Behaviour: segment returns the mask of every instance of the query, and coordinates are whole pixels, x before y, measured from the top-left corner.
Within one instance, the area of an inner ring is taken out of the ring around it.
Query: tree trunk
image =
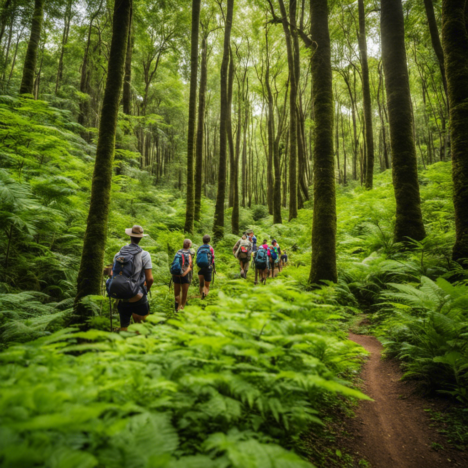
[[[294,218],[297,218],[297,176],[296,172],[297,156],[297,85],[295,69],[293,41],[291,35],[288,23],[288,18],[283,0],[279,0],[281,12],[284,34],[286,41],[286,47],[288,58],[289,80],[289,172],[289,221]],[[289,5],[291,28],[294,28],[296,21],[296,0],[291,0]]]
[[[457,0],[442,0],[442,37],[445,56],[445,66],[447,77],[449,105],[450,111],[450,125],[452,148],[452,173],[454,188],[454,198],[456,237],[452,255],[454,261],[460,262],[468,257],[468,114],[467,110],[468,102],[468,36],[466,26],[466,21],[463,3]]]
[[[207,46],[207,38],[206,35],[203,36],[202,45],[201,72],[199,90],[198,117],[197,138],[196,142],[195,185],[195,221],[199,221],[201,214],[202,176],[203,162],[203,150],[204,136],[205,114],[206,96],[207,80],[207,63],[208,59]],[[205,188],[207,180],[205,177]]]
[[[0,44],[1,44],[6,25],[9,17],[10,15],[10,21],[14,20],[13,19],[12,15],[10,13],[9,9],[12,2],[12,0],[5,0],[5,1],[2,7],[2,11],[0,17]]]
[[[122,0],[115,3],[113,19],[113,31],[109,56],[106,84],[101,114],[95,164],[92,182],[90,205],[77,283],[77,294],[75,300],[75,315],[73,321],[82,324],[91,313],[80,301],[86,296],[93,294],[99,294],[102,280],[102,270],[104,258],[112,177],[112,165],[114,156],[115,138],[120,97],[122,87],[132,0]]]
[[[368,190],[373,188],[374,151],[372,116],[372,106],[369,79],[369,73],[367,51],[364,0],[358,0],[359,18],[359,33],[358,37],[361,63],[362,73],[363,100],[364,110],[366,148],[367,152],[366,165],[366,172],[365,185]]]
[[[65,49],[68,42],[69,31],[70,29],[70,25],[72,17],[72,0],[68,0],[68,3],[66,9],[64,21],[64,29],[62,39],[62,43],[57,74],[56,80],[55,95],[58,91],[63,77],[63,62],[65,53]]]
[[[123,106],[123,112],[127,115],[131,115],[131,85],[132,63],[132,56],[134,43],[133,12],[133,5],[130,14],[130,23],[128,36],[124,79],[123,90],[122,102]]]
[[[445,68],[444,61],[444,54],[442,46],[440,39],[436,20],[434,11],[433,0],[424,0],[425,9],[433,48],[438,60],[440,70],[442,78],[444,89],[447,97],[447,84]]]
[[[214,219],[213,234],[215,239],[220,239],[224,237],[224,220],[225,206],[226,184],[227,155],[226,150],[226,137],[227,115],[230,110],[228,107],[227,84],[227,77],[229,61],[230,38],[231,34],[233,13],[234,0],[227,0],[227,12],[224,36],[223,53],[223,57],[221,67],[221,77],[220,90],[221,94],[220,105],[220,140],[219,157],[218,180],[217,196],[216,201]]]
[[[231,183],[233,187],[233,207],[231,221],[231,229],[233,234],[239,234],[239,179],[238,175],[239,173],[239,164],[240,146],[242,125],[241,104],[242,102],[240,84],[238,80],[238,86],[237,111],[238,119],[236,137],[236,143],[233,161],[233,171],[231,175]],[[232,62],[232,55],[231,57],[231,64]]]
[[[426,236],[422,218],[418,179],[415,143],[413,139],[411,101],[405,44],[404,20],[401,0],[381,0],[381,18],[382,54],[390,128],[390,135],[392,154],[393,180],[396,202],[396,219],[394,236],[395,242],[404,242],[411,238],[417,240],[421,240]]]
[[[198,71],[198,50],[199,20],[200,16],[201,0],[192,0],[192,17],[191,40],[191,60],[190,83],[189,111],[188,124],[187,159],[187,184],[186,207],[186,214],[184,230],[192,235],[194,227],[195,203],[194,170],[194,150],[196,122],[197,83]]]
[[[33,92],[35,72],[37,57],[37,53],[41,34],[44,10],[43,8],[44,4],[44,0],[35,0],[35,4],[31,26],[31,33],[26,54],[24,63],[22,80],[19,92],[21,94],[32,94]]]
[[[315,116],[315,124],[314,137],[315,143],[313,156],[314,162],[314,187],[312,241],[312,262],[309,283],[317,284],[324,280],[337,282],[336,253],[336,212],[335,173],[333,143],[333,122],[334,116],[330,41],[328,25],[328,9],[327,0],[310,0],[311,18],[311,31],[315,46],[312,56],[312,69],[313,97]]]

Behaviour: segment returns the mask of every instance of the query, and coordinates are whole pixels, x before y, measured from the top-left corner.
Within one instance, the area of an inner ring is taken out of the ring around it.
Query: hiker
[[[247,238],[246,234],[243,234],[242,238],[238,240],[233,248],[233,252],[234,256],[238,259],[240,267],[240,274],[245,280],[249,268],[249,264],[251,256],[252,248],[252,244]]]
[[[183,248],[176,252],[170,271],[172,275],[172,280],[174,284],[175,307],[175,311],[183,310],[186,304],[188,291],[191,283],[193,271],[192,254],[190,249],[192,245],[192,241],[189,239],[185,239],[183,243]]]
[[[211,238],[209,235],[203,235],[203,245],[198,248],[197,253],[196,262],[199,269],[198,273],[199,281],[199,289],[202,300],[208,295],[213,272],[215,272],[215,255],[213,247],[209,245]]]
[[[284,250],[282,253],[281,257],[281,261],[282,267],[285,267],[288,261],[288,256],[286,251]]]
[[[249,229],[250,230],[246,231],[246,235],[248,236],[248,240],[252,243],[252,252],[256,252],[257,250],[257,239],[254,234],[253,230]]]
[[[277,271],[275,274],[275,269],[281,271],[281,258],[280,260],[281,254],[281,250],[279,246],[279,245],[275,239],[273,239],[272,244],[270,248],[270,271],[271,277],[276,277],[278,273]]]
[[[125,233],[130,237],[131,244],[123,246],[120,251],[115,255],[110,279],[106,284],[107,290],[110,297],[118,300],[117,306],[120,318],[120,331],[127,331],[129,325],[132,317],[135,323],[142,323],[147,317],[150,310],[147,295],[154,281],[152,273],[152,263],[150,253],[143,250],[138,245],[142,238],[146,236],[142,227],[135,224],[132,228],[125,229]]]
[[[255,253],[254,257],[254,261],[256,270],[256,272],[260,278],[260,282],[263,282],[263,284],[266,284],[266,280],[268,273],[271,253],[266,240],[264,240],[262,244]],[[254,282],[257,284],[257,281]]]

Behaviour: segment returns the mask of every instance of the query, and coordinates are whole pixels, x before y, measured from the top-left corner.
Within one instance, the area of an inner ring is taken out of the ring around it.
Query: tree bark
[[[227,0],[227,12],[224,36],[223,53],[223,57],[221,67],[221,76],[220,89],[221,93],[220,106],[220,140],[219,157],[218,180],[218,184],[216,201],[214,218],[213,235],[215,239],[220,239],[224,237],[224,229],[225,223],[224,219],[225,207],[226,183],[227,156],[226,149],[226,136],[227,114],[231,110],[228,109],[227,88],[227,76],[229,61],[230,38],[231,34],[233,14],[234,0]]]
[[[11,16],[10,13],[9,9],[12,2],[12,0],[5,0],[5,1],[2,7],[2,11],[0,17],[0,44],[1,44],[6,25],[9,17],[10,16],[10,20],[12,20],[12,14]]]
[[[466,26],[466,21],[463,2],[456,0],[442,0],[442,37],[445,59],[445,68],[447,76],[448,93],[450,113],[450,126],[452,146],[452,175],[454,187],[453,191],[455,214],[456,237],[452,255],[453,260],[461,263],[463,259],[468,259],[468,51],[468,36]]]
[[[412,118],[411,101],[405,44],[404,20],[401,0],[381,0],[381,14],[382,58],[383,62],[390,128],[390,135],[392,154],[393,180],[396,202],[396,219],[394,235],[395,242],[405,242],[410,238],[421,241],[426,235],[422,217],[417,168],[416,152],[412,129],[413,125]]]
[[[204,136],[205,114],[207,81],[207,64],[208,60],[207,45],[207,36],[204,34],[202,41],[201,73],[200,78],[199,92],[198,109],[198,121],[196,147],[195,166],[195,221],[199,221],[201,214],[202,177],[203,161],[203,150]]]
[[[112,166],[114,155],[115,139],[120,98],[122,87],[132,0],[121,0],[115,3],[113,18],[113,31],[109,56],[106,84],[101,114],[95,164],[92,182],[90,205],[77,283],[77,294],[75,298],[75,313],[73,321],[82,324],[91,313],[82,303],[81,299],[91,294],[99,294],[102,281],[102,270],[104,258],[112,177]]]
[[[309,283],[317,284],[324,280],[337,282],[336,255],[336,213],[335,172],[333,142],[333,123],[334,115],[330,40],[328,24],[328,7],[327,0],[310,0],[311,20],[311,30],[315,45],[312,57],[312,67],[313,99],[315,115],[315,122],[314,137],[315,143],[313,156],[314,162],[314,187],[312,241],[312,262]]]
[[[62,43],[57,74],[56,81],[55,93],[57,94],[63,77],[63,64],[66,46],[68,42],[69,31],[70,29],[70,25],[72,17],[72,0],[68,0],[68,2],[65,13],[64,23],[64,29],[62,39]]]
[[[197,81],[198,73],[198,47],[199,23],[201,4],[201,0],[192,0],[192,17],[191,40],[191,61],[190,84],[189,110],[188,125],[187,158],[187,184],[186,207],[186,214],[184,230],[192,235],[194,227],[195,203],[194,170],[194,150],[196,122]]]
[[[35,4],[31,26],[31,33],[25,58],[23,70],[22,80],[19,92],[21,94],[32,94],[33,92],[35,72],[37,57],[37,53],[41,34],[44,11],[44,0],[35,0]]]
[[[364,110],[365,132],[367,156],[366,161],[366,168],[365,187],[369,190],[373,188],[374,153],[373,129],[372,118],[372,105],[369,80],[369,73],[367,51],[364,0],[358,0],[359,18],[359,33],[358,38],[360,54],[362,74],[363,100]]]
[[[123,91],[122,101],[123,107],[123,112],[127,115],[131,115],[132,111],[131,106],[131,87],[132,65],[132,57],[134,42],[133,19],[133,4],[132,6],[130,16],[130,23],[128,36],[124,78]]]
[[[436,20],[434,11],[433,0],[424,0],[424,4],[433,48],[438,60],[440,70],[442,78],[444,88],[446,96],[448,91],[444,61],[444,54],[442,46],[440,39]]]
[[[290,30],[287,19],[288,19],[283,0],[279,0],[279,2],[282,18],[282,22],[286,43],[289,74],[290,92],[289,97],[290,117],[289,121],[290,125],[289,130],[289,221],[298,216],[297,201],[297,176],[296,172],[297,160],[297,112],[296,108],[297,104],[297,84],[295,71],[295,67],[293,43]],[[294,16],[290,17],[291,26],[295,25],[295,16],[296,0],[290,0],[290,13],[294,11]]]

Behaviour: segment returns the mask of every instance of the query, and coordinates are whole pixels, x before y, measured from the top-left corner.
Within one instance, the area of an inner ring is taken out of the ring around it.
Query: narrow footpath
[[[352,439],[345,443],[350,451],[360,458],[369,462],[372,468],[423,468],[468,467],[468,454],[449,448],[445,439],[431,426],[431,422],[424,409],[432,406],[431,402],[416,393],[414,384],[400,381],[402,373],[397,362],[393,360],[381,360],[382,344],[374,337],[349,333],[349,339],[361,345],[371,353],[369,360],[365,363],[361,376],[364,382],[363,391],[375,401],[362,401],[356,412],[356,418],[350,420],[346,430],[352,435]]]

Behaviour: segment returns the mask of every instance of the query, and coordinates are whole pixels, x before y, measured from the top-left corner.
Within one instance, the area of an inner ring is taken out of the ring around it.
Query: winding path
[[[413,385],[401,381],[401,371],[395,361],[381,359],[382,346],[376,338],[370,336],[350,334],[349,339],[363,346],[370,353],[370,358],[364,366],[361,376],[364,382],[364,392],[372,397],[374,401],[362,401],[356,413],[356,417],[350,421],[347,430],[354,436],[349,449],[360,458],[367,460],[373,468],[423,468],[468,467],[468,455],[458,451],[447,448],[447,443],[437,431],[430,426],[430,421],[424,409],[431,405],[429,401],[415,394]],[[445,448],[436,451],[432,444],[437,448],[441,446]]]

